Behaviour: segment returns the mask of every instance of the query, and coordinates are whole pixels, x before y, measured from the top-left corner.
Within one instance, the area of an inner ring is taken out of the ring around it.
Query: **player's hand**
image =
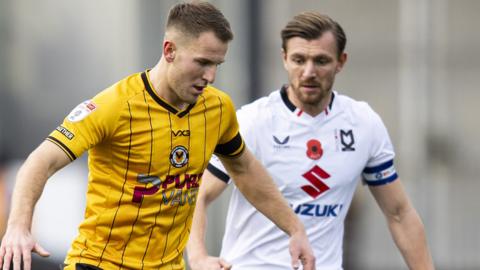
[[[40,256],[45,257],[49,256],[50,254],[34,240],[30,232],[31,231],[12,228],[8,228],[3,238],[0,248],[0,269],[5,270],[9,270],[12,262],[13,264],[13,270],[20,270],[23,261],[23,270],[31,270],[31,252],[38,253]]]
[[[307,237],[304,231],[300,231],[291,235],[290,239],[289,248],[291,256],[293,269],[300,269],[300,264],[302,264],[304,270],[315,270],[315,258]]]
[[[230,270],[232,267],[232,265],[221,258],[217,257],[207,256],[202,257],[193,259],[189,259],[190,268],[193,270]]]

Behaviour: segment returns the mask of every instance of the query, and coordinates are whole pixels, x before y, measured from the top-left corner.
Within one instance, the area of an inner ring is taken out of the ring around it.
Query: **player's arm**
[[[71,161],[65,153],[56,145],[48,141],[44,141],[40,146],[31,153],[18,172],[12,199],[11,210],[8,221],[6,233],[4,235],[0,249],[0,266],[3,266],[2,270],[8,270],[12,261],[15,269],[20,269],[21,261],[23,261],[24,269],[31,270],[31,251],[35,252],[42,256],[47,256],[50,254],[36,242],[31,234],[31,227],[34,207],[42,192],[48,178]]]
[[[207,223],[207,209],[210,203],[216,199],[226,188],[228,185],[223,181],[219,179],[207,170],[206,170],[202,177],[202,183],[200,187],[193,219],[189,241],[187,245],[187,251],[189,264],[192,270],[217,270],[224,269],[226,270],[231,269],[231,265],[222,259],[221,258],[209,256],[205,246],[205,235]]]
[[[371,192],[379,205],[387,220],[388,226],[394,240],[409,268],[410,269],[434,269],[433,262],[430,254],[422,221],[411,203],[401,183],[400,179],[386,185],[370,186]]]
[[[279,191],[273,180],[266,170],[247,148],[240,155],[235,158],[220,158],[223,164],[237,187],[251,204],[290,236],[290,251],[292,258],[292,265],[298,268],[298,260],[301,260],[304,270],[315,269],[315,259],[307,238],[305,230],[303,225],[288,204]]]

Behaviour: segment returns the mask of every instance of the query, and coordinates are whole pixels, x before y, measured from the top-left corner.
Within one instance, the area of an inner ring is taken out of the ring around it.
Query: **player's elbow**
[[[392,225],[393,225],[397,224],[401,226],[405,225],[413,227],[419,229],[424,226],[423,225],[416,211],[412,206],[408,205],[405,206],[396,208],[392,211],[390,211],[387,215],[388,222]]]
[[[409,213],[409,212],[413,210],[408,204],[399,204],[384,211],[385,214],[390,223],[401,223]]]

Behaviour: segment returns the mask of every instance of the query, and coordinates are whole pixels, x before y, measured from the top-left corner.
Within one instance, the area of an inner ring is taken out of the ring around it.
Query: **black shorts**
[[[76,263],[75,266],[75,270],[104,270],[100,268],[92,265],[81,263]],[[62,267],[61,269],[63,269]]]

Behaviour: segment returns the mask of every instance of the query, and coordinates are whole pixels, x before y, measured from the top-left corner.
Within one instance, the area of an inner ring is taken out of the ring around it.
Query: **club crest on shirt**
[[[355,139],[354,134],[352,129],[344,130],[345,129],[341,129],[339,130],[335,130],[335,138],[337,147],[337,151],[348,152],[352,152],[356,150],[355,147]]]
[[[97,106],[97,105],[90,100],[86,100],[74,108],[67,117],[67,120],[71,122],[77,122],[82,120],[86,117],[91,113],[96,110]]]
[[[177,168],[183,167],[184,165],[188,163],[189,156],[188,151],[184,146],[179,145],[179,146],[174,147],[171,152],[169,157],[172,165]]]

